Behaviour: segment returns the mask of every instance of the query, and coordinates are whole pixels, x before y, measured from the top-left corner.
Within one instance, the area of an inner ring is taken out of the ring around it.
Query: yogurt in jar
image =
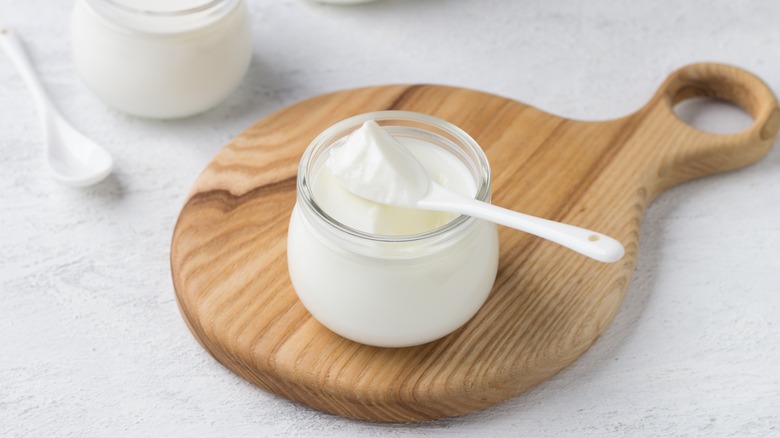
[[[154,118],[172,118],[189,116],[206,110],[216,105],[234,90],[245,75],[251,59],[251,39],[248,14],[243,0],[182,0],[164,1],[142,0],[77,0],[72,15],[71,33],[73,58],[77,71],[87,86],[102,100],[110,106],[132,115]]]
[[[450,213],[398,207],[393,205],[397,200],[388,199],[386,203],[378,203],[354,194],[355,190],[345,186],[343,179],[348,178],[353,185],[358,184],[363,191],[374,190],[389,198],[410,199],[420,198],[426,194],[429,179],[461,195],[473,197],[476,192],[476,186],[467,166],[451,153],[419,138],[400,136],[397,141],[374,121],[368,121],[348,137],[344,143],[331,151],[324,165],[316,173],[312,186],[318,205],[341,223],[361,231],[383,235],[407,235],[428,232],[444,225],[456,217]],[[420,176],[406,169],[409,159],[421,163],[425,173]],[[400,177],[408,177],[409,181],[395,181]],[[401,144],[401,148],[392,148],[395,141]],[[410,156],[393,157],[394,152]],[[381,137],[388,137],[390,142]]]
[[[485,201],[490,200],[490,174],[486,158],[473,139],[454,125],[428,115],[399,111],[385,111],[357,116],[334,125],[312,142],[301,160],[298,178],[298,199],[291,217],[288,235],[288,263],[291,279],[298,296],[315,318],[333,331],[351,340],[376,346],[399,347],[421,344],[445,336],[467,322],[485,302],[495,279],[498,257],[498,240],[496,225],[470,217],[390,206],[366,200],[348,191],[332,173],[339,167],[327,164],[333,153],[361,135],[366,141],[365,122],[373,119],[421,163],[429,177],[450,190]],[[381,163],[374,163],[376,170],[381,171]]]

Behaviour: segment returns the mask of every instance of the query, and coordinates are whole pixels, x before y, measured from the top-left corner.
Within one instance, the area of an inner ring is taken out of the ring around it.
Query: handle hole
[[[742,131],[750,127],[754,120],[747,112],[740,107],[727,101],[710,97],[691,97],[678,102],[673,108],[675,115],[685,123],[701,131],[716,134],[729,134]]]

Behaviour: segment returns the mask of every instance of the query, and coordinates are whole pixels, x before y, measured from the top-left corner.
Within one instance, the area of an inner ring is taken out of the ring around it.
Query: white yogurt
[[[386,200],[390,204],[411,202],[424,196],[427,192],[428,181],[432,180],[453,191],[466,196],[475,196],[476,186],[469,170],[463,162],[447,151],[417,138],[400,137],[391,141],[402,144],[401,149],[387,147],[388,142],[376,136],[388,133],[373,122],[368,122],[348,137],[344,144],[332,149],[325,164],[316,172],[312,186],[315,200],[320,207],[332,217],[343,224],[364,232],[385,235],[406,235],[422,233],[438,228],[455,218],[454,214],[400,207],[370,201],[354,193],[378,193],[391,199]],[[410,158],[413,163],[423,164],[420,168],[421,175],[407,168]],[[349,179],[351,187],[345,186],[344,179]],[[409,176],[404,180],[399,181],[399,176]],[[391,153],[397,153],[402,156],[395,156]]]
[[[218,104],[237,87],[247,71],[251,57],[251,39],[248,14],[243,0],[206,1],[202,0],[178,0],[167,2],[144,0],[77,0],[72,17],[71,33],[73,58],[78,72],[86,84],[104,102],[124,112],[142,117],[161,118],[184,117],[204,111]]]
[[[401,141],[397,140],[374,121],[367,121],[347,138],[342,145],[330,151],[326,166],[340,183],[351,192],[367,199],[390,205],[413,206],[429,192],[430,180],[427,169],[433,166],[441,167],[434,163],[436,157],[426,166],[421,163]],[[462,173],[457,179],[470,180],[467,168],[448,154],[443,153],[441,158],[451,165],[453,173],[457,167]],[[425,147],[428,143],[416,141],[417,146]]]
[[[316,319],[338,334],[358,342],[385,347],[411,346],[435,340],[453,331],[470,319],[481,306],[492,288],[498,262],[498,239],[495,225],[473,218],[379,204],[357,196],[348,190],[334,177],[332,169],[326,163],[331,156],[330,151],[346,145],[345,136],[367,120],[380,119],[390,133],[422,164],[428,177],[456,192],[489,201],[490,177],[486,159],[476,143],[465,133],[449,123],[426,115],[400,111],[386,111],[354,117],[331,127],[314,141],[302,158],[298,178],[298,201],[291,217],[288,235],[288,263],[291,279],[299,298]]]

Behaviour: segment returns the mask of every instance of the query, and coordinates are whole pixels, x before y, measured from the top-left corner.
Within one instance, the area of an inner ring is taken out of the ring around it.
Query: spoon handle
[[[610,263],[617,261],[624,255],[624,249],[621,243],[611,237],[586,229],[562,223],[536,217],[517,212],[453,193],[433,182],[429,195],[417,202],[417,208],[463,214],[475,217],[530,233],[554,242],[570,249],[599,261]]]
[[[9,28],[0,28],[0,44],[8,57],[21,76],[33,96],[39,111],[43,114],[47,111],[54,111],[53,107],[50,103],[49,99],[23,47],[21,42],[14,32]]]

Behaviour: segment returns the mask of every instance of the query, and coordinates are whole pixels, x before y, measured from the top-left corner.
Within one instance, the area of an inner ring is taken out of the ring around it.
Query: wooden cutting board
[[[780,124],[780,114],[774,95],[760,79],[735,67],[716,64],[695,64],[673,73],[646,106],[626,117],[601,123],[563,119],[510,99],[471,90],[431,85],[395,85],[348,90],[313,98],[281,110],[254,124],[218,153],[196,181],[181,212],[172,240],[171,263],[176,295],[184,320],[203,347],[229,369],[264,389],[321,410],[357,418],[388,421],[411,421],[454,416],[486,407],[521,393],[558,372],[582,354],[606,328],[620,308],[634,270],[644,209],[663,190],[690,179],[744,166],[759,159],[770,150]],[[334,123],[360,113],[393,109],[428,113],[460,126],[482,146],[491,164],[494,178],[494,203],[527,213],[596,230],[619,239],[626,247],[626,258],[615,264],[602,264],[528,234],[501,228],[500,266],[494,288],[484,307],[465,326],[441,340],[413,348],[385,349],[356,344],[331,332],[313,319],[296,297],[286,270],[286,228],[296,193],[296,167],[305,148],[316,135]],[[755,120],[751,127],[737,134],[717,135],[701,132],[674,117],[673,104],[693,96],[710,96],[727,100],[745,109]]]

